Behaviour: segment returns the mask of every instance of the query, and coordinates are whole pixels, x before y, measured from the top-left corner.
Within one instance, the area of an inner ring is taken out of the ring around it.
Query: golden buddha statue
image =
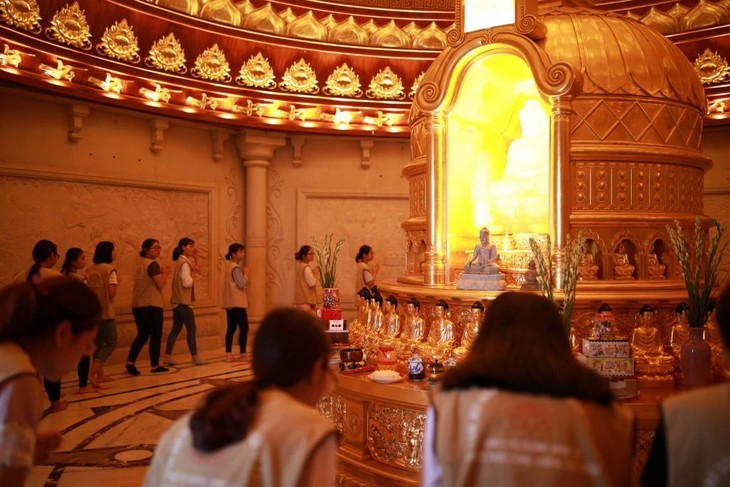
[[[690,335],[687,314],[687,302],[681,302],[675,309],[675,319],[672,325],[670,335],[670,347],[678,365],[681,358],[681,349],[683,344],[689,340]]]
[[[434,311],[434,316],[426,342],[420,347],[429,357],[440,358],[450,355],[453,345],[455,337],[454,323],[447,317],[448,305],[444,300],[440,300],[435,304]]]
[[[378,335],[384,333],[384,314],[382,310],[383,298],[379,293],[371,300],[372,306],[372,316],[371,327],[370,329],[373,334]]]
[[[397,313],[398,301],[394,296],[390,296],[385,300],[383,309],[384,313],[384,325],[385,327],[384,332],[387,337],[393,338],[397,338],[401,331],[400,315]]]
[[[666,265],[660,263],[657,255],[655,251],[655,247],[653,245],[650,253],[647,254],[647,267],[648,275],[649,279],[665,279]]]
[[[424,319],[419,315],[420,309],[420,302],[415,299],[411,299],[406,306],[406,317],[403,331],[401,335],[401,340],[408,342],[421,342],[424,337]]]
[[[614,275],[614,279],[619,280],[626,280],[635,279],[634,274],[635,266],[631,264],[623,242],[617,248],[613,255]]]
[[[711,347],[711,360],[713,376],[715,380],[720,381],[730,380],[730,369],[726,360],[726,354],[721,335],[721,334],[713,315],[707,322],[705,326],[705,339]]]
[[[578,279],[587,281],[598,280],[598,275],[599,267],[595,262],[595,257],[592,251],[590,242],[586,241],[583,246],[580,261],[578,267],[579,272],[578,275]]]
[[[636,374],[645,380],[656,385],[665,385],[670,386],[674,385],[674,378],[675,360],[673,356],[665,351],[660,331],[656,325],[656,314],[651,306],[643,305],[637,317],[637,326],[633,332],[631,340],[631,349],[635,364]]]
[[[469,321],[465,323],[464,329],[460,345],[453,349],[453,353],[457,360],[462,360],[471,348],[480,330],[484,316],[484,307],[481,302],[477,301],[472,305],[470,310]]]

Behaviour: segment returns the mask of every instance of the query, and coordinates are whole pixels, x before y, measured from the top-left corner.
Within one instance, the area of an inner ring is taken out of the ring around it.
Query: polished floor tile
[[[27,483],[28,487],[80,487],[103,486],[124,487],[141,485],[159,437],[177,418],[194,408],[204,395],[216,386],[231,382],[249,380],[252,376],[250,363],[226,363],[222,352],[218,354],[203,354],[208,363],[201,366],[192,365],[188,357],[175,357],[178,363],[166,373],[151,374],[148,367],[140,367],[142,375],[132,377],[126,371],[123,364],[108,366],[105,371],[116,380],[102,384],[104,388],[89,394],[78,394],[77,377],[70,375],[64,378],[62,394],[70,406],[64,411],[45,415],[40,426],[40,430],[55,429],[63,433],[63,445],[44,462],[34,468]]]

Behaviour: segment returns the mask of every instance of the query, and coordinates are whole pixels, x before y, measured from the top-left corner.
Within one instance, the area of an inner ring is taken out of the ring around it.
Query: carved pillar
[[[427,169],[426,180],[426,214],[428,229],[426,259],[424,265],[424,284],[428,286],[442,285],[447,283],[448,266],[447,262],[447,237],[446,184],[445,179],[446,171],[445,134],[446,126],[443,114],[436,112],[429,115],[424,124],[427,141],[426,156]]]
[[[549,230],[554,246],[555,281],[554,286],[561,290],[564,271],[564,261],[561,254],[564,250],[566,236],[569,232],[570,198],[569,175],[570,151],[570,123],[572,112],[571,97],[564,95],[551,98],[551,114],[550,181]]]
[[[266,312],[266,273],[268,265],[267,210],[268,167],[276,149],[285,146],[286,140],[284,136],[265,132],[245,131],[238,134],[236,142],[241,160],[245,169],[245,231],[244,242],[246,246],[246,261],[251,269],[248,282],[249,318],[254,323],[260,322]]]

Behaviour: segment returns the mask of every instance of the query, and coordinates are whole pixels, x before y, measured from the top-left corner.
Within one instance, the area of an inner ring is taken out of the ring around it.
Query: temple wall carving
[[[702,114],[697,110],[687,105],[660,100],[654,101],[629,97],[614,99],[580,96],[571,103],[574,112],[571,130],[571,139],[573,144],[614,141],[624,143],[628,142],[638,145],[654,145],[658,144],[675,146],[680,148],[699,149],[700,143],[699,137],[693,132],[702,121]]]
[[[668,164],[632,162],[615,162],[588,161],[573,163],[571,167],[572,195],[572,210],[618,210],[652,212],[670,212],[693,213],[702,211],[703,203],[702,194],[698,190],[703,184],[703,170],[698,168]]]

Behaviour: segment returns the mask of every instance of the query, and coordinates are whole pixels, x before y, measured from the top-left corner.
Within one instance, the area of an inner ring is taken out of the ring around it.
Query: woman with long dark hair
[[[64,260],[61,266],[61,273],[68,276],[73,277],[88,285],[87,279],[85,273],[81,272],[85,267],[85,254],[83,250],[77,247],[70,247],[66,252]],[[77,368],[79,386],[78,393],[82,394],[94,392],[95,388],[89,385],[89,377],[91,365],[91,357],[92,353],[83,356],[79,362]]]
[[[63,276],[11,284],[0,291],[0,453],[0,484],[9,487],[23,486],[35,459],[42,459],[60,444],[60,433],[53,431],[39,432],[38,428],[42,414],[42,401],[38,378],[39,374],[51,381],[60,384],[62,376],[76,367],[80,358],[92,349],[101,313],[100,306],[96,297],[85,284],[74,278]]]
[[[374,258],[374,251],[372,247],[368,245],[361,245],[355,258],[356,263],[355,280],[355,293],[359,292],[364,287],[365,287],[372,291],[372,290],[376,285],[376,279],[379,268],[377,264],[370,264]]]
[[[117,329],[115,319],[115,306],[114,302],[119,282],[116,268],[112,264],[116,258],[116,250],[114,244],[109,241],[100,241],[96,246],[93,258],[93,265],[89,267],[86,274],[88,286],[97,296],[102,307],[102,321],[96,341],[97,349],[94,353],[90,376],[93,385],[97,386],[101,383],[116,380],[104,373],[103,366],[111,354],[117,347]]]
[[[161,246],[158,240],[150,238],[143,241],[134,271],[133,293],[131,307],[137,330],[137,334],[132,342],[125,367],[129,374],[135,376],[142,374],[136,367],[136,360],[144,345],[149,339],[150,372],[155,373],[168,372],[168,368],[159,365],[163,325],[163,303],[162,290],[166,284],[169,269],[161,267],[157,260],[160,256]]]
[[[248,266],[241,267],[245,254],[245,247],[239,243],[234,243],[229,246],[228,252],[225,256],[227,262],[224,274],[223,291],[223,307],[226,311],[227,323],[227,329],[225,337],[226,362],[231,362],[241,359],[241,355],[246,353],[247,336],[249,327],[247,313],[248,301],[246,289],[250,270]],[[234,357],[232,352],[233,337],[238,327],[239,333],[238,343],[240,356]]]
[[[57,245],[49,240],[44,239],[38,241],[34,246],[32,250],[33,265],[15,276],[15,281],[20,282],[25,281],[39,283],[49,278],[58,277],[63,276],[60,272],[54,269],[59,257]],[[44,377],[44,385],[50,405],[47,411],[51,413],[63,411],[68,407],[67,401],[61,398],[61,385],[60,381],[56,382]]]
[[[171,303],[173,307],[173,326],[167,338],[165,356],[163,360],[167,365],[175,365],[172,359],[172,354],[176,340],[184,324],[187,334],[187,343],[194,365],[202,365],[206,363],[198,354],[196,339],[196,323],[192,305],[194,301],[194,278],[193,274],[199,271],[197,260],[197,251],[194,240],[188,238],[183,238],[178,241],[178,246],[174,249],[172,258],[175,263],[172,280],[172,288]]]
[[[544,297],[526,293],[508,292],[499,295],[488,307],[483,325],[469,353],[462,364],[446,374],[442,386],[432,393],[432,405],[428,414],[424,452],[423,485],[463,486],[467,485],[616,486],[630,485],[633,443],[633,418],[626,408],[616,404],[605,380],[576,361],[571,352],[567,334],[556,307]]]
[[[272,311],[262,321],[253,346],[253,382],[216,389],[208,395],[198,409],[179,420],[162,436],[144,483],[145,487],[185,484],[194,479],[201,485],[259,485],[254,480],[264,481],[262,485],[293,486],[333,486],[337,435],[334,424],[317,413],[314,408],[321,396],[334,389],[334,380],[327,366],[330,346],[322,326],[316,318],[304,311],[292,308],[281,308]]]
[[[294,306],[310,313],[314,315],[317,302],[317,296],[316,291],[317,279],[314,271],[309,264],[314,260],[315,252],[311,246],[307,245],[303,245],[295,254],[296,266],[296,276],[294,294]]]

